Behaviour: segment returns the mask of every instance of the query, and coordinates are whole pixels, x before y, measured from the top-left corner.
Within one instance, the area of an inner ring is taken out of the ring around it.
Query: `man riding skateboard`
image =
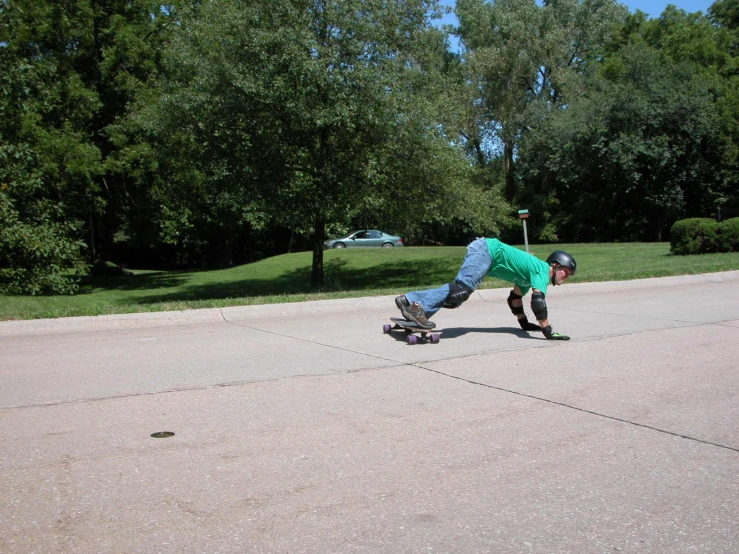
[[[549,322],[545,296],[549,285],[562,285],[576,270],[577,265],[572,255],[560,250],[552,252],[545,262],[529,254],[493,238],[479,238],[469,244],[465,258],[454,282],[432,289],[410,292],[395,299],[395,303],[405,318],[418,324],[421,329],[433,329],[436,324],[428,320],[442,307],[456,308],[466,301],[482,280],[486,274],[513,283],[514,287],[508,297],[508,305],[524,331],[542,331],[548,340],[570,340],[569,336],[555,332]],[[539,325],[529,322],[524,311],[522,297],[532,290],[531,307]]]

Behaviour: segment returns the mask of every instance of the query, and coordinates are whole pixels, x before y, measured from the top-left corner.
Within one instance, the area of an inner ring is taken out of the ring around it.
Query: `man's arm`
[[[559,334],[553,330],[548,320],[548,312],[546,304],[545,296],[539,289],[533,289],[532,294],[531,306],[543,333],[548,340],[569,340],[570,336]]]
[[[515,285],[508,298],[508,304],[513,314],[517,317],[519,324],[523,330],[530,331],[538,331],[542,330],[540,326],[529,322],[525,314],[523,307],[523,302],[522,300],[523,294],[518,285]]]

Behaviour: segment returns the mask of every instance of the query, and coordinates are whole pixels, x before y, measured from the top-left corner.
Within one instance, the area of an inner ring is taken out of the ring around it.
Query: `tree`
[[[708,12],[709,16],[714,23],[733,31],[739,30],[739,0],[718,0],[709,7]]]
[[[736,1],[724,0],[714,3],[709,9],[709,18],[699,13],[688,13],[669,5],[658,19],[647,21],[642,25],[638,36],[659,51],[662,58],[672,63],[689,63],[704,82],[708,83],[708,91],[718,115],[715,121],[717,131],[720,135],[723,153],[722,162],[715,169],[721,176],[721,183],[714,185],[707,193],[715,204],[711,206],[702,206],[701,216],[712,215],[716,206],[726,203],[739,203],[739,56],[739,37],[736,26],[737,6]]]
[[[625,8],[613,0],[561,0],[545,1],[541,6],[533,0],[500,0],[493,2],[482,0],[458,0],[456,11],[460,21],[459,34],[465,47],[472,80],[478,91],[479,120],[477,125],[486,135],[480,142],[497,149],[505,158],[506,200],[512,201],[516,192],[515,161],[517,145],[527,128],[553,110],[563,107],[581,92],[583,75],[609,37],[613,27],[627,14]]]
[[[433,52],[443,52],[443,36],[428,24],[428,14],[436,5],[435,1],[325,0],[265,0],[261,2],[214,2],[194,8],[183,21],[166,53],[167,74],[155,92],[156,102],[142,101],[131,127],[145,130],[147,140],[157,140],[166,156],[156,158],[161,178],[155,186],[172,217],[167,221],[174,234],[211,228],[232,233],[273,222],[313,228],[312,286],[321,286],[324,281],[322,245],[328,223],[346,222],[359,207],[383,211],[391,219],[396,206],[418,206],[424,214],[435,193],[458,196],[472,183],[451,179],[464,173],[467,159],[446,139],[437,106],[431,100],[441,86]],[[444,203],[442,212],[463,213],[464,205]],[[446,156],[431,156],[442,150]],[[452,165],[442,169],[441,161]]]
[[[8,201],[29,234],[38,226],[39,236],[52,237],[78,249],[75,255],[67,248],[62,249],[68,262],[75,266],[82,255],[91,263],[104,258],[125,213],[127,191],[122,173],[113,174],[109,158],[115,148],[105,129],[123,115],[131,98],[156,69],[156,34],[165,34],[166,22],[175,11],[176,0],[163,12],[161,3],[145,0],[117,0],[106,2],[79,0],[60,2],[49,0],[8,0],[0,3],[0,46],[3,75],[8,77],[3,102],[2,140],[7,152],[24,153],[33,186],[8,188],[12,197]],[[21,275],[23,268],[14,264],[32,263],[32,256],[11,256],[3,263],[12,264],[13,275]],[[31,204],[35,215],[28,216]]]
[[[66,206],[62,197],[47,178],[43,159],[29,144],[40,132],[34,125],[34,120],[54,102],[53,92],[45,92],[51,70],[45,62],[32,65],[15,60],[7,49],[0,47],[0,70],[4,77],[0,85],[0,292],[34,294],[74,292],[77,287],[74,276],[84,269],[82,254],[83,243],[76,239],[80,223],[66,218]],[[70,163],[76,159],[70,155]]]
[[[717,130],[718,115],[708,83],[688,63],[676,64],[662,60],[658,51],[645,45],[634,44],[624,48],[604,64],[600,73],[591,80],[588,94],[577,100],[536,128],[522,150],[522,167],[534,197],[554,182],[553,188],[548,189],[551,217],[559,240],[664,240],[667,232],[676,219],[709,209],[721,184],[720,171],[723,149]]]

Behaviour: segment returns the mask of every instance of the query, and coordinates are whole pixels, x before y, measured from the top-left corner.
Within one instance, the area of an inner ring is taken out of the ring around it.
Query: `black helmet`
[[[575,259],[571,255],[564,251],[559,250],[551,253],[546,260],[548,264],[554,263],[560,266],[566,267],[570,269],[573,275],[575,274],[577,265]]]

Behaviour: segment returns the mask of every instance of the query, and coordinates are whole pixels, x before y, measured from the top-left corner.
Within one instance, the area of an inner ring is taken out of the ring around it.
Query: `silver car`
[[[335,248],[360,247],[383,247],[388,248],[398,246],[404,246],[402,237],[388,234],[378,230],[363,230],[356,231],[344,237],[331,240],[324,241],[323,245],[324,249]]]

